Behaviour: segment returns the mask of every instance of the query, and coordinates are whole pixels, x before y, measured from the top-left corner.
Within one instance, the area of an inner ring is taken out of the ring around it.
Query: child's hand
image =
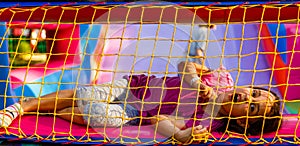
[[[214,94],[213,88],[210,87],[204,84],[199,80],[200,81],[196,81],[193,85],[193,87],[199,89],[199,95],[204,99],[208,99],[212,97],[213,95],[214,97],[215,92]]]
[[[200,96],[204,99],[208,99],[212,97],[214,93],[213,88],[210,87],[202,83],[201,82],[200,89],[200,93],[199,91]]]
[[[193,128],[195,129],[192,131],[193,140],[192,138],[192,143],[204,143],[202,142],[206,143],[208,138],[208,134],[209,136],[208,132],[207,127],[201,126],[203,125],[199,125]]]

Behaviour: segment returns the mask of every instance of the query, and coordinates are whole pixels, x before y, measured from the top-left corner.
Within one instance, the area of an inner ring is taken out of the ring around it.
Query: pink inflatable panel
[[[45,29],[47,32],[47,38],[58,38],[55,42],[50,40],[47,42],[48,51],[51,50],[49,57],[49,61],[44,64],[37,65],[33,65],[27,68],[27,66],[21,67],[17,67],[12,70],[10,74],[11,78],[12,88],[14,89],[24,84],[29,83],[48,75],[56,71],[61,71],[61,68],[67,68],[76,65],[80,64],[80,57],[78,52],[79,42],[79,26],[71,24],[43,24],[31,23],[20,22],[16,22],[9,24],[11,28],[12,27],[24,28],[33,29]],[[53,49],[50,49],[52,46],[53,45]],[[56,29],[59,28],[59,30]]]
[[[8,128],[8,132],[15,135],[23,135],[25,139],[31,136],[38,135],[44,138],[49,137],[55,136],[57,138],[62,137],[66,137],[66,140],[71,135],[75,137],[87,137],[87,133],[91,139],[100,139],[105,137],[111,140],[122,137],[126,143],[126,139],[145,139],[150,142],[154,140],[161,141],[167,140],[167,138],[155,132],[151,126],[130,126],[119,128],[99,128],[95,129],[89,128],[75,124],[72,124],[67,121],[63,120],[59,118],[55,118],[48,116],[33,116],[23,116],[13,122],[11,126]],[[298,120],[297,116],[293,115],[284,115],[282,128],[276,134],[275,132],[271,133],[263,134],[262,138],[269,139],[277,138],[281,138],[300,137],[300,128],[296,125],[298,124]],[[227,135],[224,136],[218,133],[212,133],[214,137],[218,140],[220,137],[225,138],[229,136]],[[7,134],[5,129],[0,129],[1,136]],[[256,138],[258,139],[262,136],[250,136],[247,138]],[[237,138],[236,136],[232,135],[228,137]],[[27,126],[31,124],[33,126]],[[46,140],[45,138],[40,140]]]
[[[17,87],[21,86],[25,83],[29,83],[48,75],[61,70],[61,68],[68,68],[72,67],[76,64],[80,64],[77,62],[77,63],[72,60],[68,60],[65,62],[61,60],[56,60],[58,61],[53,60],[48,62],[50,63],[46,65],[48,66],[45,66],[45,64],[37,65],[33,66],[35,67],[26,68],[26,67],[15,69],[11,71],[11,84],[13,89],[17,88]]]
[[[300,88],[300,69],[299,71],[300,63],[300,43],[299,45],[300,38],[296,36],[298,36],[300,34],[299,29],[300,27],[296,24],[285,24],[287,36],[287,45],[288,51],[293,52],[291,53],[287,53],[288,57],[288,62],[287,66],[290,66],[289,75],[289,79],[288,83],[290,84],[288,88],[287,97],[288,100],[298,100],[300,99],[298,95]]]

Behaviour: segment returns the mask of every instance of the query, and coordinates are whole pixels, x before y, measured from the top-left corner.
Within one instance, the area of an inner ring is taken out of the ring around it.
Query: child
[[[113,127],[117,127],[125,124],[132,125],[154,125],[158,132],[168,137],[172,136],[177,140],[183,143],[189,142],[195,134],[197,139],[203,138],[208,131],[221,131],[219,132],[234,131],[249,134],[257,134],[274,131],[280,126],[280,119],[275,116],[279,116],[280,103],[277,95],[270,91],[259,88],[233,88],[233,81],[229,73],[223,68],[213,71],[204,66],[191,62],[181,62],[178,68],[182,77],[167,77],[158,78],[154,76],[138,75],[134,75],[126,76],[122,79],[111,83],[86,87],[81,87],[74,90],[65,90],[46,95],[42,97],[25,100],[8,107],[3,110],[0,118],[2,127],[8,127],[17,116],[29,112],[56,112],[59,117],[76,123],[90,126]]]

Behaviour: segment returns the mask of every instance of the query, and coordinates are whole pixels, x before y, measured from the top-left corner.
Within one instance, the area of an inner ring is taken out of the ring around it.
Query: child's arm
[[[211,72],[211,70],[205,66],[191,62],[182,62],[178,64],[178,68],[179,74],[181,74],[183,78],[183,80],[187,83],[192,87],[196,89],[199,89],[199,93],[200,93],[202,98],[210,98],[213,93],[212,88],[202,83],[201,79],[198,75],[202,76],[203,75]]]
[[[177,140],[183,143],[189,143],[193,140],[194,141],[201,142],[201,140],[204,140],[207,132],[207,128],[200,125],[196,126],[193,128],[181,129],[186,127],[183,119],[179,119],[172,116],[160,115],[157,116],[153,117],[153,118],[151,121],[152,124],[156,126],[154,128],[161,134],[169,138],[169,137],[173,137]],[[194,137],[196,139],[193,139],[193,135]]]
[[[183,62],[185,61],[178,63],[178,70],[179,74],[181,74],[184,79],[185,82],[190,83],[191,79],[198,77],[198,74],[201,73],[206,74],[204,73],[209,73],[210,71],[207,67],[202,65],[191,62]]]
[[[185,124],[184,118],[182,117],[176,116],[166,115],[162,115],[160,116],[164,118],[161,119],[166,119],[171,120],[169,121],[173,123],[171,124],[173,124],[180,129],[186,129]]]
[[[202,64],[204,61],[203,57],[204,59],[203,55],[204,56],[202,49],[197,49],[196,51],[197,57],[195,57],[199,60],[199,64]]]

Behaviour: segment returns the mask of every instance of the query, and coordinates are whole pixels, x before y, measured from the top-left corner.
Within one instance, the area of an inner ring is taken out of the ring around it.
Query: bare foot
[[[193,128],[188,128],[184,130],[182,130],[176,133],[174,136],[177,140],[183,143],[190,143],[194,141],[194,142],[197,141],[201,142],[205,137],[205,133],[207,133],[208,132],[206,127],[201,126],[203,125],[199,125]]]

